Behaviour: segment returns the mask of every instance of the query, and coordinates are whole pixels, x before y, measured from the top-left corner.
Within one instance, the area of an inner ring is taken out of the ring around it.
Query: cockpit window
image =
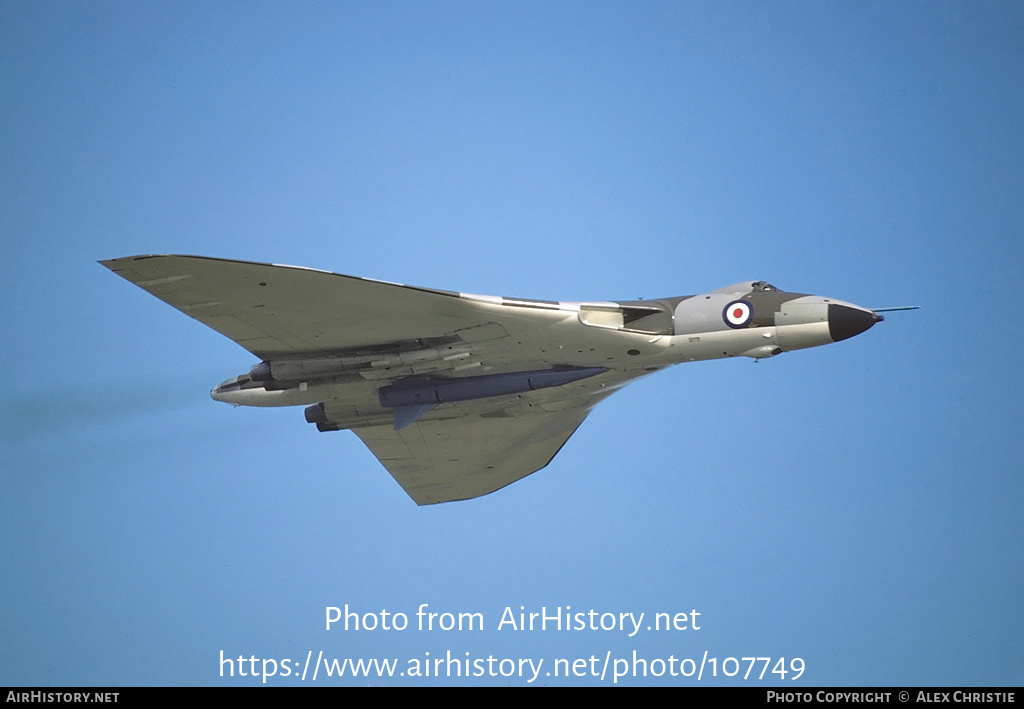
[[[755,291],[766,292],[770,292],[779,291],[779,289],[772,285],[766,282],[757,281],[751,284],[752,289]]]

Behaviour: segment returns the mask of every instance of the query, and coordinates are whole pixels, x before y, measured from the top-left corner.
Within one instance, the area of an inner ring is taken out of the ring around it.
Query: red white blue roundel
[[[749,324],[753,316],[753,309],[750,303],[744,300],[738,300],[729,303],[723,311],[723,319],[728,326],[735,329],[744,328]]]

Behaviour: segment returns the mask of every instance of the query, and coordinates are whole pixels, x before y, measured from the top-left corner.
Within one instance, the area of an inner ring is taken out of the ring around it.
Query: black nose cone
[[[833,341],[836,342],[850,338],[867,330],[874,324],[883,320],[882,316],[867,310],[836,304],[828,304],[828,319],[830,335]]]

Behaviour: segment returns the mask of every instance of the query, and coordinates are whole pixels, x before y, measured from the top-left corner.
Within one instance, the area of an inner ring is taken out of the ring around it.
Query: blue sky
[[[298,660],[308,657],[424,659],[441,657],[545,660],[539,684],[611,684],[611,678],[546,676],[557,658],[766,657],[804,660],[802,678],[623,677],[623,684],[860,685],[1020,685],[1024,678],[1022,633],[1021,332],[1013,316],[1024,232],[1024,11],[1018,3],[238,3],[0,2],[0,325],[0,355],[9,373],[0,408],[0,685],[249,685],[263,678],[221,677],[219,655]],[[697,293],[751,278],[872,307],[918,304],[855,339],[758,363],[731,360],[683,365],[630,386],[599,406],[548,468],[494,495],[468,502],[417,509],[353,434],[312,432],[299,409],[236,409],[209,400],[209,388],[255,363],[248,352],[106,271],[96,260],[141,253],[183,253],[291,264],[443,289],[557,300],[648,298]],[[505,609],[608,613],[701,612],[700,631],[513,631],[496,627]],[[326,631],[325,606],[414,615],[423,602],[434,612],[480,612],[483,631]],[[525,677],[325,678],[314,684],[527,684]],[[269,677],[267,685],[312,684],[292,677]]]

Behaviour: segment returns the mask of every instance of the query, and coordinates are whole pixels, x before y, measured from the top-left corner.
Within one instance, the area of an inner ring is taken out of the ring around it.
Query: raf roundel
[[[730,327],[736,329],[747,327],[753,316],[753,308],[749,302],[742,300],[738,300],[729,303],[723,311],[723,321]]]

